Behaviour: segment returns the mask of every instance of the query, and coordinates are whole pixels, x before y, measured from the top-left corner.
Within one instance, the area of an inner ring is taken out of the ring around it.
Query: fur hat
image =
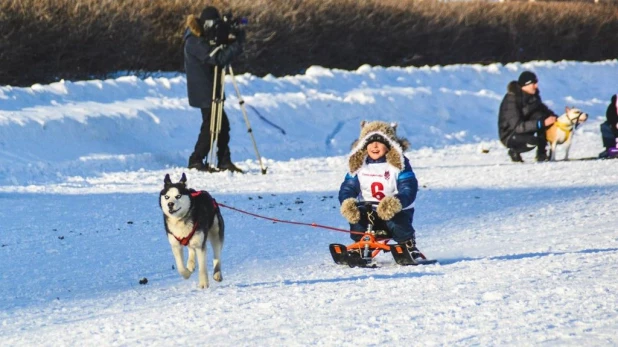
[[[518,84],[522,87],[533,83],[537,83],[538,81],[537,77],[533,72],[529,71],[525,71],[520,74],[520,75],[518,79]]]
[[[361,130],[359,138],[353,143],[348,162],[349,166],[349,174],[356,175],[357,171],[361,168],[367,157],[366,146],[371,142],[383,140],[385,145],[390,149],[386,155],[387,162],[400,170],[404,170],[404,157],[403,152],[409,148],[409,143],[406,139],[397,137],[396,132],[397,123],[393,123],[389,124],[381,121],[372,121],[374,122],[361,121]]]

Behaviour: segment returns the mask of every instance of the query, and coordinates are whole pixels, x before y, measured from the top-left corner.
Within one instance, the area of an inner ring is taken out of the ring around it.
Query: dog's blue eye
[[[179,199],[181,198],[181,195],[178,195],[174,198]]]
[[[167,201],[169,198],[169,196],[165,195],[164,197]]]

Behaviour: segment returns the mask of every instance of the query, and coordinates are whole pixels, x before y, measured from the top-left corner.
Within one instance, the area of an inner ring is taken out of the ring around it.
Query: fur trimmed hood
[[[201,21],[198,16],[193,15],[189,15],[186,21],[186,25],[189,30],[194,36],[199,37],[203,36],[204,33]]]
[[[511,81],[507,86],[507,93],[515,94],[520,93],[521,93],[521,87],[518,83],[517,81]]]
[[[361,130],[359,138],[353,142],[348,162],[349,166],[349,173],[354,176],[362,166],[368,156],[366,150],[366,142],[369,137],[376,134],[381,135],[390,145],[390,149],[386,155],[386,161],[391,165],[403,171],[405,161],[403,153],[409,148],[409,142],[404,138],[397,137],[396,132],[397,124],[378,121],[368,122],[363,120],[361,123]]]

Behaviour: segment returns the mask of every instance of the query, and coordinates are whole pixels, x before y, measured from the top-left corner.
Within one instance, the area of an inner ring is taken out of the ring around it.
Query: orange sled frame
[[[421,258],[413,259],[407,249],[406,244],[387,244],[392,238],[384,237],[377,237],[386,235],[376,234],[370,227],[369,230],[363,234],[360,240],[350,245],[334,244],[329,244],[329,249],[332,257],[335,263],[352,267],[378,267],[373,260],[381,252],[390,252],[398,265],[425,265],[437,263],[437,260],[429,260],[421,253]]]

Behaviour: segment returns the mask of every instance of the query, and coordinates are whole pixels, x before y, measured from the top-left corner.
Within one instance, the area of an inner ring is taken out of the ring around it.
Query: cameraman
[[[232,42],[228,42],[229,29],[222,21],[218,11],[215,7],[209,6],[202,11],[200,16],[189,15],[187,19],[187,27],[184,37],[184,61],[187,83],[189,105],[201,109],[202,123],[199,135],[194,150],[189,159],[188,168],[204,171],[229,171],[242,173],[242,171],[232,163],[229,148],[230,134],[230,127],[228,118],[224,110],[222,111],[221,128],[217,140],[217,170],[213,169],[208,163],[204,163],[204,159],[210,153],[211,139],[210,130],[213,89],[216,85],[217,96],[221,93],[220,89],[222,85],[221,74],[224,68],[243,52],[243,44],[245,40],[245,33],[242,29],[234,32],[236,39]],[[215,66],[219,67],[216,82],[214,78]],[[220,95],[223,104],[224,95]],[[222,33],[226,36],[221,38]]]

